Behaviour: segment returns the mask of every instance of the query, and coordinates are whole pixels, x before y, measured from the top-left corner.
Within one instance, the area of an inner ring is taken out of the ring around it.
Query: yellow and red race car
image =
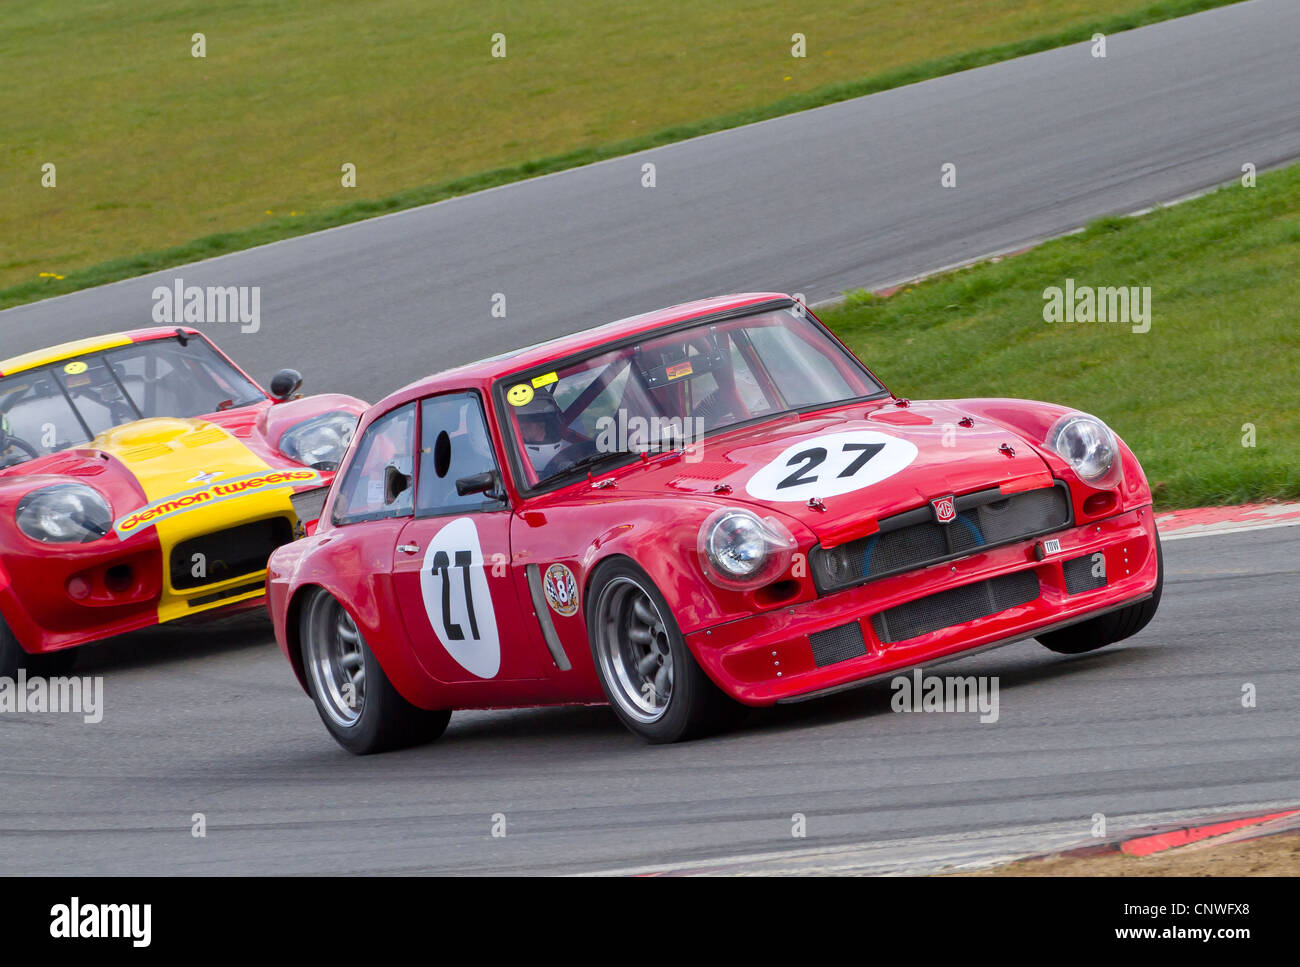
[[[196,329],[172,327],[139,330],[79,341],[0,361],[0,675],[61,672],[70,667],[77,646],[131,630],[194,615],[260,606],[267,560],[272,550],[312,530],[331,481],[366,403],[337,393],[300,398],[301,375],[291,369],[277,373],[268,394]]]

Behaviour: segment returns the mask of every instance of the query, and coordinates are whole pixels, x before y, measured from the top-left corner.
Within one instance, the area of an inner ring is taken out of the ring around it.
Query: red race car
[[[13,676],[19,668],[50,675],[69,669],[77,646],[126,631],[203,613],[261,606],[266,561],[272,549],[304,533],[319,516],[326,491],[366,404],[350,396],[332,395],[296,398],[302,376],[289,369],[276,374],[268,394],[196,330],[170,328],[138,330],[61,345],[0,362],[0,675]]]
[[[1059,405],[1006,399],[915,401],[897,398],[804,307],[783,294],[751,294],[686,304],[440,373],[394,393],[365,413],[314,535],[274,551],[268,566],[268,602],[279,644],[337,742],[360,754],[437,737],[456,708],[607,702],[628,728],[653,742],[675,741],[718,726],[737,708],[808,699],[915,666],[1032,636],[1062,654],[1088,651],[1132,635],[1152,618],[1161,592],[1161,561],[1148,484],[1134,455],[1101,420]]]

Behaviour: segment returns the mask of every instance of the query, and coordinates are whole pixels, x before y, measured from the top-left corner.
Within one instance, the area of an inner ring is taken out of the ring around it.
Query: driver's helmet
[[[564,447],[563,430],[563,415],[558,405],[549,394],[543,392],[535,394],[530,401],[516,408],[515,415],[526,450],[535,469],[540,470]]]

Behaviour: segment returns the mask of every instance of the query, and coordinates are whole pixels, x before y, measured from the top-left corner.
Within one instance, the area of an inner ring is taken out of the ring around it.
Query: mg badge
[[[946,496],[948,497],[937,498],[931,501],[936,521],[941,524],[947,524],[952,522],[956,518],[956,514],[954,500],[954,496]]]

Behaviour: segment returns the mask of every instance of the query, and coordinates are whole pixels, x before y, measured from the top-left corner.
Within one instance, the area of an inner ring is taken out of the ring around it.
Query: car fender
[[[280,442],[286,432],[303,421],[332,412],[347,412],[360,418],[368,406],[358,398],[342,394],[317,394],[274,404],[264,409],[258,416],[257,429],[261,436],[272,449],[279,450]]]
[[[391,578],[392,550],[397,532],[407,523],[407,518],[395,518],[367,528],[335,528],[282,547],[273,554],[268,566],[267,601],[278,645],[289,660],[302,688],[307,689],[298,625],[301,608],[311,591],[322,589],[336,598],[348,611],[390,682],[405,699],[422,708],[442,708],[446,690],[427,675],[408,643]]]
[[[1123,474],[1119,484],[1112,492],[1117,500],[1100,514],[1085,511],[1085,506],[1106,507],[1105,501],[1088,502],[1095,495],[1102,496],[1108,492],[1092,487],[1080,479],[1063,459],[1045,446],[1046,437],[1052,426],[1064,415],[1083,411],[1073,407],[1039,401],[998,398],[949,400],[944,402],[971,415],[1003,426],[1022,437],[1040,453],[1056,477],[1069,483],[1078,519],[1098,518],[1152,505],[1152,496],[1148,480],[1136,455],[1112,427],[1119,449]]]

